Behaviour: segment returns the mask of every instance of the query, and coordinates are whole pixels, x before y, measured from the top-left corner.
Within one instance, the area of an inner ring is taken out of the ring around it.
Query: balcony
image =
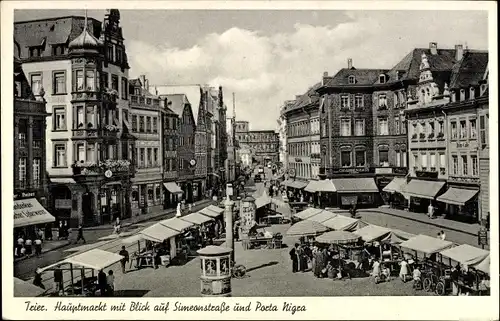
[[[444,134],[445,133],[441,132],[437,134],[437,140],[444,140]]]
[[[479,177],[460,176],[455,176],[457,175],[451,176],[451,174],[448,178],[448,182],[449,181],[460,183],[476,184],[480,184],[480,180]]]
[[[420,141],[425,141],[426,139],[426,134],[424,133],[420,133],[419,138]]]
[[[108,140],[114,140],[118,138],[119,127],[112,125],[107,125],[100,130],[92,128],[82,129],[73,129],[73,139],[95,139],[102,138]]]
[[[435,137],[434,132],[432,132],[427,136],[428,140],[433,140]]]
[[[417,134],[413,134],[411,137],[412,141],[417,141]]]
[[[104,104],[108,106],[108,108],[113,109],[115,109],[117,106],[118,92],[115,90],[111,90],[107,88],[106,88],[104,93],[103,94],[103,100]]]

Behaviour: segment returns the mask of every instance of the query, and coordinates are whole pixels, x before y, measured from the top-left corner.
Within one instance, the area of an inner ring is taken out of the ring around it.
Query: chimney
[[[328,77],[328,73],[326,70],[323,74],[323,77]]]
[[[457,45],[455,45],[455,59],[456,61],[460,61],[462,59],[464,54],[463,45],[459,44]]]
[[[348,58],[347,61],[348,65],[348,69],[352,69],[353,65],[352,64],[352,58]]]
[[[437,42],[430,42],[429,45],[429,47],[431,55],[437,55]]]

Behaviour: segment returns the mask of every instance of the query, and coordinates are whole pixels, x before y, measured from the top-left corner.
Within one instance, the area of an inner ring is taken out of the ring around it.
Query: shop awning
[[[55,221],[55,217],[50,214],[35,198],[29,198],[31,199],[14,200],[14,228],[20,227],[41,224],[49,223]]]
[[[159,224],[163,225],[171,229],[175,230],[179,232],[183,232],[193,226],[193,223],[179,219],[174,217],[175,218],[172,218],[160,221]]]
[[[322,209],[312,208],[308,208],[304,210],[293,215],[293,216],[298,218],[304,220],[314,215],[318,214],[323,211]]]
[[[196,225],[200,225],[213,220],[211,217],[206,216],[199,213],[192,213],[185,216],[180,218],[180,219]]]
[[[383,189],[384,192],[395,193],[393,192],[400,193],[401,193],[404,187],[407,183],[406,178],[402,177],[394,177],[392,181],[386,186]]]
[[[400,247],[424,253],[429,255],[435,253],[442,251],[453,246],[453,243],[449,241],[443,240],[425,235],[420,234],[400,244]]]
[[[340,178],[338,179],[332,179],[333,184],[335,187],[338,193],[374,193],[379,191],[377,186],[373,178]]]
[[[294,181],[290,180],[286,180],[282,182],[281,181],[280,185],[288,187],[292,187],[289,185]]]
[[[413,179],[404,187],[402,193],[409,196],[428,199],[434,199],[444,186],[446,182],[434,181],[429,181],[425,180]]]
[[[73,264],[74,265],[82,267],[89,268],[96,270],[101,270],[110,266],[118,262],[124,258],[121,255],[99,249],[93,249],[86,252],[69,257],[64,260],[64,262]]]
[[[368,225],[355,231],[353,233],[360,236],[364,242],[369,242],[385,240],[390,238],[391,230],[387,228],[378,226],[376,225]]]
[[[183,192],[178,185],[174,182],[166,182],[165,184],[164,182],[164,186],[170,193],[177,194],[182,194]]]
[[[456,262],[467,265],[475,265],[479,263],[485,259],[489,255],[489,251],[484,250],[476,247],[471,246],[467,244],[463,244],[440,252],[442,256],[450,259]]]
[[[334,185],[331,180],[311,180],[305,188],[304,190],[308,192],[314,193],[319,192],[336,192],[336,189]]]
[[[37,297],[42,295],[46,290],[34,285],[31,283],[14,277],[14,297]]]
[[[408,240],[416,236],[416,235],[400,230],[396,229],[391,229],[390,239],[390,243],[393,244],[399,244]]]
[[[463,189],[452,187],[450,187],[447,191],[436,199],[438,201],[443,202],[448,204],[459,205],[463,206],[467,202],[473,198],[479,191],[477,190]]]
[[[209,205],[207,208],[212,211],[220,215],[221,214],[224,212],[224,208],[221,208],[217,206],[213,205]]]
[[[165,240],[180,234],[181,233],[177,231],[158,223],[155,224],[145,229],[138,233],[144,238],[144,239],[159,243],[163,242]]]
[[[331,229],[335,230],[354,231],[367,225],[367,224],[357,219],[341,215],[338,215],[328,220],[321,223],[322,224]]]
[[[54,184],[74,184],[76,183],[74,179],[72,178],[50,178],[51,183]]]
[[[314,215],[307,218],[307,220],[315,221],[316,222],[321,223],[330,219],[331,219],[338,215],[337,214],[324,210],[323,211],[319,213]]]
[[[472,266],[474,268],[485,273],[490,274],[490,256],[489,254],[486,258],[477,264]]]

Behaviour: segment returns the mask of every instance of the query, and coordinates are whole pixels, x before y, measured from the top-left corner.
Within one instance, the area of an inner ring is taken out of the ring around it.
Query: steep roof
[[[314,104],[318,104],[320,99],[318,94],[316,90],[322,86],[322,83],[317,83],[308,89],[307,92],[302,95],[300,95],[294,102],[293,108],[299,108]]]
[[[438,71],[451,70],[456,61],[455,60],[455,49],[438,49],[436,54],[432,56],[430,49],[420,48],[416,48],[411,51],[388,72],[388,83],[412,79],[418,79],[420,74],[420,66],[422,54],[425,53],[427,57],[431,71]],[[402,72],[399,76],[397,75],[398,71]]]
[[[348,87],[372,85],[376,82],[380,74],[384,74],[388,71],[384,69],[362,69],[350,68],[352,69],[343,68],[334,76],[325,83],[325,87],[345,86]],[[356,84],[349,84],[349,76],[355,76]]]
[[[458,62],[453,66],[451,78],[450,83],[450,88],[459,88],[479,85],[479,83],[483,78],[488,65],[488,51],[466,51],[464,54],[463,59]]]
[[[185,104],[190,103],[189,102],[185,94],[168,94],[166,95],[161,95],[161,99],[167,98],[168,104],[169,105],[165,107],[172,111],[180,117],[182,118],[185,105]]]
[[[191,103],[191,108],[194,119],[196,125],[198,121],[198,117],[200,102],[201,101],[200,92],[201,85],[150,85],[148,89],[154,92],[157,90],[159,95],[163,96],[168,95],[166,96],[174,95],[172,96],[184,95],[187,102]]]

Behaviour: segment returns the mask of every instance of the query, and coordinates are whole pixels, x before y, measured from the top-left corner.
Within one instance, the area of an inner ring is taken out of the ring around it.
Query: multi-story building
[[[39,223],[47,223],[54,219],[44,208],[47,204],[47,180],[45,168],[46,157],[45,138],[46,114],[44,95],[39,95],[36,100],[22,69],[20,60],[14,56],[14,103],[13,107],[14,115],[14,139],[13,143],[14,159],[14,228],[20,228]],[[29,213],[36,213],[31,217]]]
[[[231,118],[227,118],[226,131],[227,129],[227,158],[225,166],[226,170],[226,178],[228,182],[233,182],[236,178],[236,145],[234,144],[235,140],[235,120],[232,116]]]
[[[320,100],[316,90],[320,87],[321,82],[312,87],[304,94],[296,97],[294,104],[287,104],[283,112],[284,117],[287,125],[286,130],[287,144],[286,149],[288,153],[287,158],[287,166],[294,173],[296,178],[303,180],[318,179],[320,164],[320,130],[319,107]]]
[[[443,111],[446,115],[446,125],[448,129],[447,159],[449,172],[447,179],[447,192],[436,199],[446,204],[445,213],[451,217],[476,223],[486,218],[489,210],[483,211],[482,201],[488,198],[488,182],[485,180],[485,186],[481,185],[480,164],[481,155],[487,159],[488,155],[487,146],[487,137],[485,132],[486,116],[488,110],[487,79],[484,78],[488,63],[488,52],[464,50],[460,46],[455,54],[457,63],[453,66],[449,88],[450,103],[443,106]],[[481,132],[484,137],[479,137]]]
[[[103,23],[96,20],[73,16],[15,23],[14,44],[36,97],[45,92],[46,110],[49,114],[46,132],[46,168],[51,181],[49,207],[59,220],[69,220],[72,227],[79,223],[98,224],[111,221],[115,217],[127,217],[131,215],[130,202],[131,187],[130,178],[135,173],[129,159],[133,159],[134,139],[127,133],[129,112],[128,97],[128,65],[118,9],[107,10]]]
[[[320,104],[321,140],[321,164],[319,176],[323,178],[341,179],[334,183],[340,197],[337,201],[343,205],[348,205],[354,202],[361,205],[369,205],[379,202],[378,187],[374,184],[375,166],[374,150],[373,150],[376,125],[373,118],[373,100],[374,84],[380,76],[386,74],[388,70],[374,69],[357,69],[353,67],[352,60],[348,58],[348,67],[340,70],[335,76],[331,77],[324,73],[322,84],[317,90],[322,97]],[[342,178],[350,178],[348,181]]]
[[[177,149],[177,180],[176,182],[180,187],[183,193],[182,197],[187,203],[191,203],[194,201],[193,190],[193,183],[195,176],[196,161],[195,158],[195,117],[192,110],[191,104],[185,94],[172,94],[168,95],[160,95],[160,99],[161,99],[167,102],[167,107],[173,111],[179,118],[177,129],[178,138]]]
[[[179,140],[179,125],[180,123],[178,114],[168,107],[168,101],[166,99],[160,102],[163,110],[162,113],[161,129],[162,133],[162,140],[163,172],[164,198],[164,208],[172,208],[176,206],[183,193],[182,191],[176,182],[178,177],[177,170],[178,165],[177,152],[177,148]]]
[[[489,122],[489,89],[488,87],[489,83],[488,79],[489,73],[488,68],[484,75],[480,90],[482,99],[478,99],[479,104],[478,109],[479,127],[479,161],[480,181],[481,189],[479,197],[480,206],[479,215],[483,225],[487,226],[489,229],[490,219],[490,171],[491,173],[490,164],[490,157],[489,153],[490,149]]]
[[[294,105],[295,101],[293,100],[286,100],[280,108],[280,115],[277,121],[278,125],[279,143],[279,161],[281,166],[284,170],[288,169],[288,161],[287,138],[287,124],[286,111]]]
[[[134,178],[132,178],[132,187],[131,204],[133,215],[154,212],[163,209],[163,198],[162,159],[163,159],[161,122],[163,109],[160,105],[160,99],[148,92],[148,81],[143,74],[137,79],[129,80],[129,91],[132,134],[136,137],[135,149],[135,154],[136,158],[135,162],[137,171]]]
[[[277,163],[279,159],[279,138],[277,133],[273,130],[243,131],[248,128],[248,122],[244,122],[236,121],[236,137],[240,150],[249,150],[252,158],[252,163],[256,162],[262,165],[266,165],[269,163]]]

